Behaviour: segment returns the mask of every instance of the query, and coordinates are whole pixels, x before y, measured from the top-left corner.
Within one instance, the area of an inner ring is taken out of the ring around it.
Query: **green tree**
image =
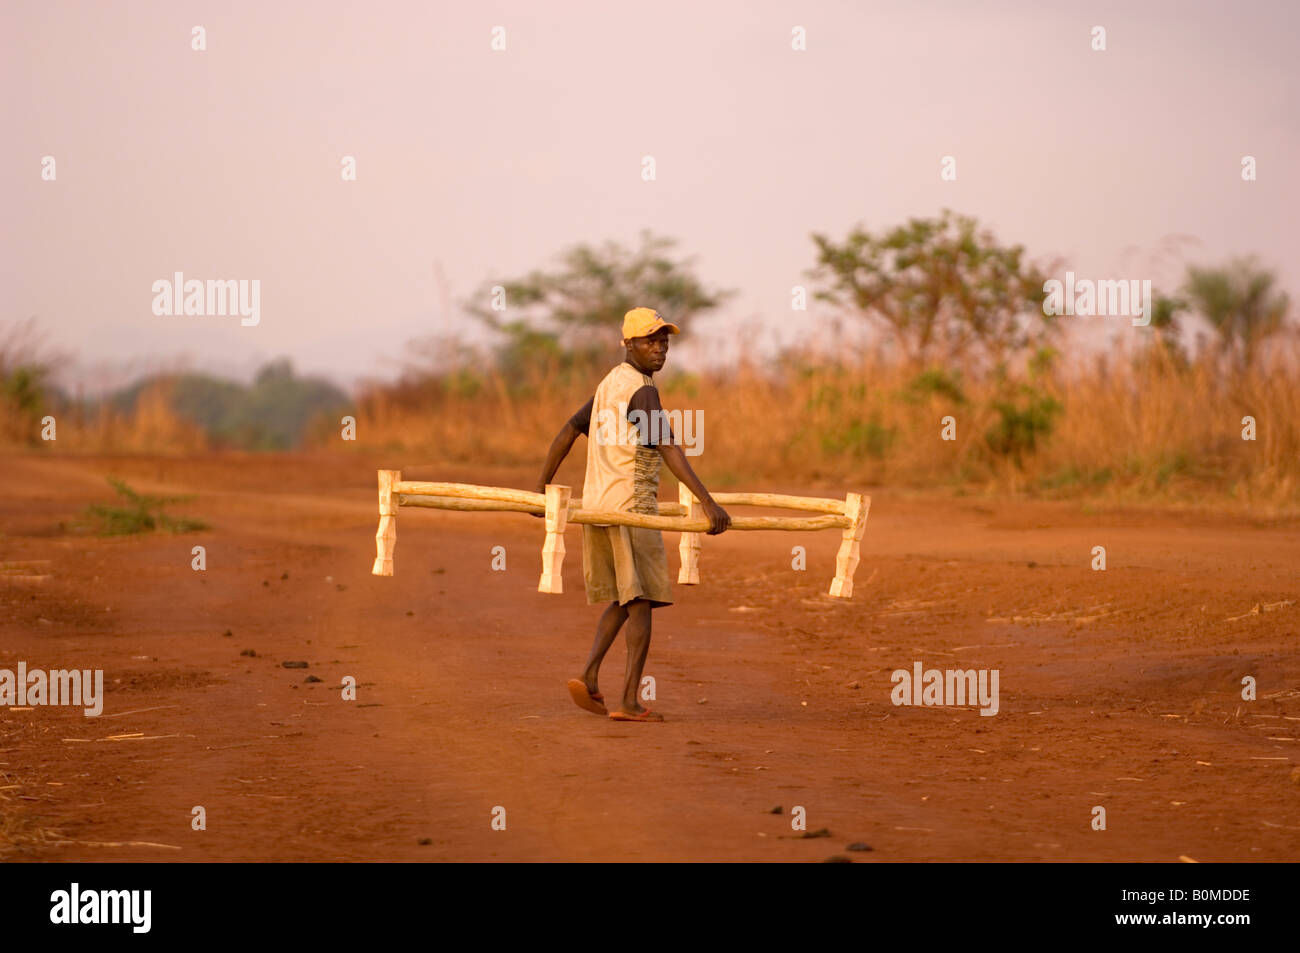
[[[171,407],[175,412],[195,422],[219,445],[251,450],[286,450],[299,445],[315,417],[344,411],[352,403],[345,392],[324,378],[296,376],[289,358],[278,358],[259,368],[251,387],[199,373],[156,375],[139,380],[111,396],[111,404],[124,413],[132,413],[141,393],[161,378],[172,383]]]
[[[617,334],[626,311],[639,306],[652,307],[676,324],[716,308],[735,291],[706,289],[693,273],[693,260],[676,261],[668,254],[677,242],[642,230],[640,248],[629,249],[610,241],[599,247],[580,244],[562,253],[554,270],[535,270],[520,279],[486,281],[464,306],[472,314],[505,336],[505,342],[498,352],[499,367],[510,375],[530,363],[549,358],[562,368],[584,365],[609,353],[611,337]],[[504,289],[504,310],[493,310],[493,286]]]
[[[1238,370],[1248,369],[1255,363],[1260,347],[1265,340],[1282,329],[1288,318],[1289,298],[1278,286],[1275,273],[1259,266],[1253,258],[1237,258],[1220,267],[1189,266],[1183,290],[1189,304],[1205,318],[1218,333],[1223,351]]]
[[[319,414],[333,414],[349,406],[350,400],[344,392],[323,378],[296,376],[289,358],[278,358],[260,368],[251,387],[244,392],[231,415],[232,430],[241,437],[243,445],[259,450],[284,450],[298,445],[312,418]]]
[[[16,323],[0,331],[0,441],[41,446],[40,423],[43,416],[51,410],[52,387],[49,379],[56,363],[67,358],[63,355],[44,352],[44,336],[37,330],[35,317]]]
[[[938,359],[954,363],[965,357],[994,368],[1005,363],[1014,353],[1041,343],[1051,326],[1043,314],[1045,274],[1026,262],[1022,245],[1001,246],[987,230],[980,230],[975,219],[944,210],[938,219],[913,219],[876,236],[858,225],[842,243],[817,233],[812,236],[818,251],[817,265],[807,273],[822,284],[814,297],[839,306],[877,324],[894,338],[908,362],[921,366]]]
[[[1155,292],[1153,296],[1150,326],[1156,333],[1148,350],[1143,353],[1143,360],[1148,359],[1153,355],[1166,366],[1171,366],[1177,369],[1185,369],[1188,365],[1187,354],[1181,342],[1182,327],[1178,317],[1187,310],[1187,302],[1179,297]]]

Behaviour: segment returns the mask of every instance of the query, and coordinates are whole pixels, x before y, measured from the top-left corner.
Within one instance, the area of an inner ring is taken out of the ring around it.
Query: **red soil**
[[[0,709],[0,847],[10,860],[821,860],[860,840],[874,848],[854,860],[1292,861],[1300,850],[1300,657],[1296,657],[1300,529],[1220,516],[1127,511],[1089,514],[1079,504],[980,502],[875,491],[853,600],[827,598],[839,533],[732,533],[704,539],[700,587],[676,587],[677,604],[657,611],[649,664],[665,724],[624,726],[579,710],[564,687],[584,661],[599,610],[584,603],[578,528],[570,528],[563,596],[538,594],[542,521],[523,515],[401,510],[394,578],[373,577],[376,468],[400,463],[358,454],[149,458],[8,457],[0,477],[0,668],[103,668],[107,691],[101,718],[70,708]],[[68,528],[87,503],[111,501],[106,474],[122,475],[139,491],[198,494],[173,511],[212,524],[204,533],[100,538]],[[913,666],[1000,670],[1000,711],[893,706],[890,673]],[[404,477],[528,486],[534,473],[408,465]],[[602,672],[601,690],[617,699],[624,665],[620,639]],[[831,838],[803,838],[789,820],[795,804]],[[851,487],[759,487],[821,496]],[[790,548],[807,546],[807,572],[792,571]],[[190,569],[192,546],[206,546],[207,572]],[[494,545],[507,547],[507,572],[490,570]],[[1241,700],[1242,676],[1257,678],[1259,700]],[[1107,571],[1089,569],[1095,545],[1107,547]],[[1091,829],[1093,806],[1107,808],[1107,830]],[[207,830],[191,830],[193,806],[206,808]],[[339,684],[355,676],[357,700],[343,701]],[[495,806],[506,808],[506,830],[491,828]],[[579,486],[581,468],[570,461],[561,475]]]

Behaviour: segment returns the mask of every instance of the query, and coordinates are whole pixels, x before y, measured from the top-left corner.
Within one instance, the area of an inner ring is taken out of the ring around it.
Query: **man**
[[[713,536],[727,530],[731,518],[712,498],[691,467],[666,420],[651,376],[665,365],[669,335],[680,331],[650,308],[635,308],[625,315],[622,332],[627,358],[603,379],[592,398],[563,426],[551,445],[536,490],[543,493],[580,433],[589,437],[586,472],[582,496],[583,509],[656,515],[661,458],[701,503]],[[672,590],[661,531],[617,525],[583,525],[583,562],[588,604],[609,603],[598,622],[595,639],[582,677],[568,681],[571,697],[581,708],[619,721],[662,722],[663,716],[642,706],[637,696],[651,638],[651,610],[671,604]],[[625,621],[627,627],[627,662],[621,706],[608,713],[596,678],[602,661]]]

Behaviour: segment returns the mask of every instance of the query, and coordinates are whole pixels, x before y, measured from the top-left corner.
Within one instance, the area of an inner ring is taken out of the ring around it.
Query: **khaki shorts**
[[[600,526],[583,524],[583,564],[588,604],[616,602],[624,604],[638,598],[646,599],[655,607],[672,604],[672,590],[662,533],[658,530],[623,526]]]

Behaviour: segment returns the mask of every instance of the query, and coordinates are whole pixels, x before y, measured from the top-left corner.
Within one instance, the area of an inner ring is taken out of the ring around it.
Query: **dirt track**
[[[1300,784],[1290,779],[1300,756],[1300,527],[1255,525],[1224,516],[1086,512],[1078,505],[929,499],[876,489],[853,600],[826,598],[839,534],[734,533],[704,540],[701,587],[676,587],[677,605],[657,612],[647,674],[655,676],[664,725],[618,725],[576,709],[562,687],[585,659],[598,609],[584,604],[578,528],[570,528],[563,596],[537,594],[542,523],[524,515],[401,511],[394,578],[373,577],[376,467],[401,465],[406,477],[526,486],[533,473],[423,466],[365,455],[85,459],[27,455],[0,462],[0,668],[104,668],[108,691],[100,719],[66,708],[0,709],[0,807],[19,846],[7,860],[822,860],[858,840],[873,846],[854,860],[1294,860],[1300,852]],[[109,502],[108,473],[143,491],[198,494],[177,512],[212,524],[205,533],[102,538],[59,530],[90,502]],[[890,672],[932,667],[1000,670],[1000,712],[892,706]],[[602,672],[602,690],[616,697],[624,664],[620,639]],[[829,827],[832,837],[804,839],[790,829],[790,807],[805,806],[809,830]],[[808,572],[790,569],[792,545],[808,547]],[[1257,677],[1259,701],[1241,701],[1241,676]],[[190,569],[192,545],[207,547],[207,572]],[[506,546],[508,571],[490,570],[492,546]],[[1088,568],[1095,545],[1107,547],[1108,571]],[[343,675],[358,680],[357,701],[340,699]],[[1091,830],[1093,805],[1107,808],[1107,831]],[[206,807],[207,831],[190,830],[193,806]],[[846,487],[771,487],[830,496]],[[491,830],[493,807],[506,807],[507,830]],[[93,845],[141,841],[180,848]],[[572,460],[559,478],[581,485]],[[282,660],[308,660],[308,670],[281,668]]]

